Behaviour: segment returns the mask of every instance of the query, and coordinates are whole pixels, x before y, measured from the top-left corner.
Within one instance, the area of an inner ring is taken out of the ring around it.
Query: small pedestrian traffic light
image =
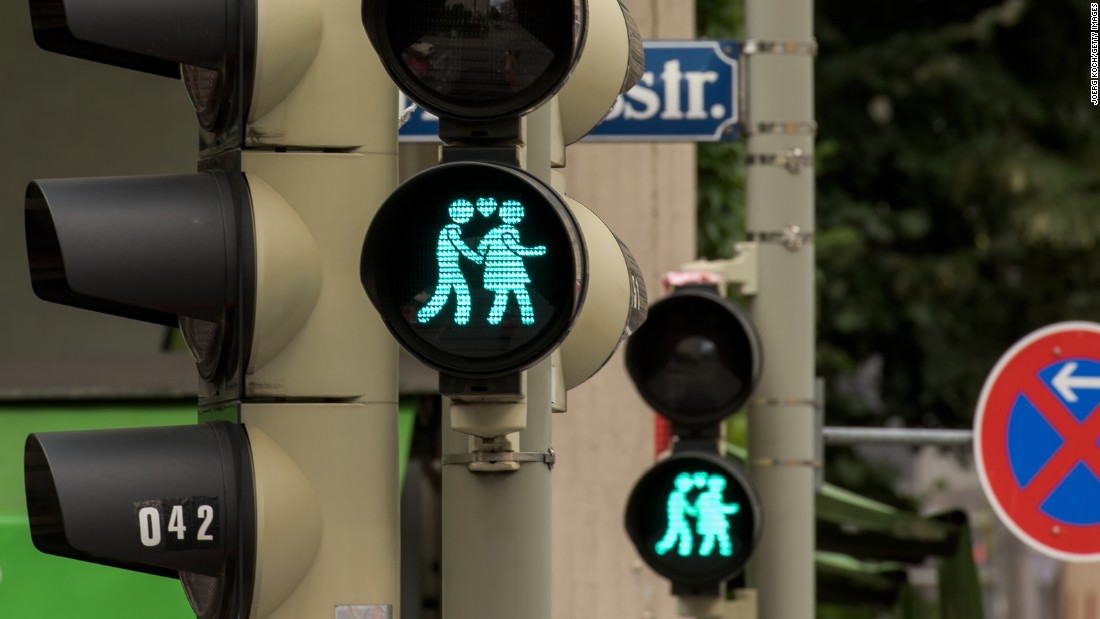
[[[760,502],[751,481],[737,464],[719,455],[720,423],[746,403],[758,381],[762,365],[760,340],[752,323],[737,306],[721,296],[713,285],[695,284],[681,287],[651,307],[647,322],[627,340],[625,363],[636,388],[649,405],[672,423],[672,432],[677,436],[672,455],[658,462],[637,481],[626,508],[626,530],[640,555],[655,571],[671,581],[675,595],[718,595],[723,582],[740,573],[751,555],[761,531],[762,519]]]
[[[762,349],[759,336],[751,321],[739,307],[707,287],[682,287],[650,307],[648,320],[627,340],[625,361],[628,371],[640,395],[656,411],[677,425],[684,427],[706,427],[720,422],[745,404],[756,385],[762,369]]]
[[[656,572],[672,581],[678,593],[705,592],[740,573],[751,555],[761,532],[760,502],[752,485],[738,466],[714,453],[703,451],[677,452],[653,466],[636,484],[628,500],[625,517],[627,533],[644,561]]]
[[[386,200],[367,232],[360,271],[368,295],[399,342],[429,366],[452,375],[473,378],[493,377],[526,369],[555,348],[568,331],[583,301],[586,260],[581,230],[566,201],[545,184],[519,169],[486,162],[458,162],[432,167],[402,185]]]

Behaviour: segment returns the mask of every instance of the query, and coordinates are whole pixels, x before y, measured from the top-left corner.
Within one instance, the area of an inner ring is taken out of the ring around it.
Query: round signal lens
[[[430,366],[458,377],[485,378],[521,371],[539,361],[561,342],[574,322],[584,296],[585,266],[583,241],[575,219],[559,195],[536,178],[517,168],[482,162],[460,162],[436,166],[408,180],[384,202],[368,230],[362,255],[361,274],[365,289],[392,333],[405,348]]]
[[[445,2],[376,2],[364,8],[364,21],[387,70],[402,90],[415,102],[438,115],[469,120],[489,120],[519,115],[540,105],[560,89],[575,64],[583,41],[586,5],[580,1],[550,2],[542,0],[449,0]]]

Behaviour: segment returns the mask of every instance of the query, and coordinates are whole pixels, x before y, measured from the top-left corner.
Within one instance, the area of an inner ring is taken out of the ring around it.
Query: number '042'
[[[194,543],[214,542],[215,521],[216,513],[215,506],[208,503],[200,503],[190,500],[180,501],[155,501],[143,502],[136,511],[139,539],[143,546],[149,548],[160,548],[167,545],[169,549],[190,546]]]

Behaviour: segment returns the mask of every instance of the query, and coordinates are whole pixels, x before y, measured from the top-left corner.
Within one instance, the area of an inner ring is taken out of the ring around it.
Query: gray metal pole
[[[902,428],[831,427],[825,427],[822,431],[824,444],[835,445],[883,444],[906,445],[972,446],[973,441],[973,430]]]
[[[466,465],[443,465],[442,534],[443,616],[449,619],[551,619],[551,470],[545,463],[525,462],[514,472],[472,472]],[[527,371],[527,426],[520,434],[518,452],[544,452],[551,447],[551,360],[547,359]],[[527,120],[528,170],[549,183],[551,109],[549,104],[529,115]],[[470,436],[450,430],[450,402],[444,398],[442,455],[469,453]]]
[[[764,372],[749,409],[749,444],[751,472],[762,499],[765,519],[761,541],[749,566],[749,581],[758,590],[760,619],[811,619],[815,614],[814,528],[815,450],[814,391],[815,334],[814,329],[814,179],[812,160],[814,140],[812,0],[746,0],[746,34],[743,127],[747,136],[746,206],[749,239],[759,241],[759,291],[750,304],[750,312],[763,340]]]
[[[474,473],[461,464],[443,466],[442,517],[442,608],[445,619],[551,619],[551,480],[549,468],[544,463],[524,462],[516,472]],[[520,449],[526,452],[545,451],[550,445],[550,364],[548,360],[528,371],[528,426],[520,435]],[[443,454],[467,454],[470,437],[450,429],[450,402],[444,398],[443,423]]]

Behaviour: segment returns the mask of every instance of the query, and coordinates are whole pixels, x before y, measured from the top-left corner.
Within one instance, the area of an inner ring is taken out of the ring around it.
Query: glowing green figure
[[[726,479],[719,475],[711,475],[707,480],[706,484],[708,489],[697,498],[695,507],[698,517],[696,528],[697,533],[703,537],[699,550],[699,556],[710,556],[717,541],[720,556],[732,557],[732,545],[729,533],[730,526],[728,516],[739,512],[740,507],[738,503],[724,504],[722,495],[726,485]]]
[[[471,297],[469,289],[459,264],[460,254],[476,264],[482,264],[483,257],[468,247],[462,238],[460,225],[469,222],[474,213],[474,206],[467,200],[460,199],[454,201],[449,208],[449,213],[453,223],[448,224],[440,231],[437,243],[438,283],[433,295],[426,305],[417,312],[417,319],[423,325],[439,314],[449,299],[452,289],[456,297],[456,306],[454,322],[459,325],[468,324],[471,312]]]
[[[694,483],[691,475],[685,472],[678,475],[674,481],[675,488],[670,494],[667,501],[668,527],[664,536],[654,547],[658,555],[663,555],[670,551],[674,546],[678,546],[676,553],[682,557],[689,557],[692,553],[694,537],[685,516],[698,516],[697,509],[688,502],[687,494],[693,489]]]
[[[520,244],[519,233],[514,226],[524,218],[524,208],[520,202],[508,199],[501,204],[498,213],[504,223],[489,231],[478,244],[477,253],[484,257],[484,288],[494,293],[494,301],[488,317],[489,324],[498,325],[502,320],[510,295],[514,294],[520,310],[522,325],[532,325],[535,320],[533,307],[526,285],[531,282],[523,258],[541,256],[546,253],[546,246],[525,247]]]

